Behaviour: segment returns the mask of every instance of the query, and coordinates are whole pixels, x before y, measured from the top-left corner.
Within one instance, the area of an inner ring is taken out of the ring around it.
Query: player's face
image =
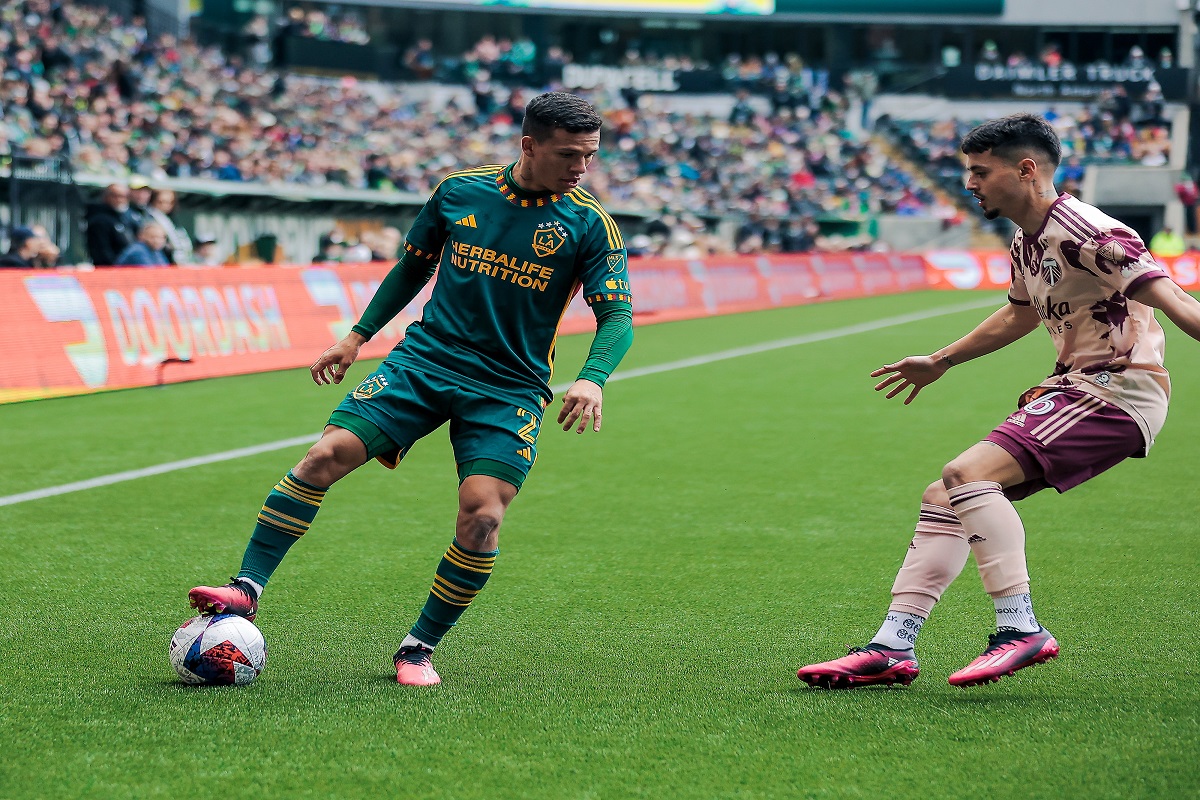
[[[974,196],[987,219],[993,220],[1001,216],[1010,218],[1018,211],[1017,206],[1023,197],[1020,162],[1016,165],[995,156],[990,151],[980,154],[967,154],[966,161],[967,176],[965,186]]]
[[[532,186],[527,187],[534,191],[567,192],[577,187],[598,152],[600,133],[571,133],[561,129],[555,129],[552,136],[540,142],[531,137],[523,137],[522,144],[525,160],[532,172]]]

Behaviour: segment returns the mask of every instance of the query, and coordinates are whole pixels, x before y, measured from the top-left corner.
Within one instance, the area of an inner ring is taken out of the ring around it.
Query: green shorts
[[[536,459],[536,441],[540,428],[543,410],[541,402],[531,393],[530,401],[523,406],[504,400],[482,396],[446,379],[385,361],[343,400],[332,414],[328,423],[350,431],[363,441],[369,458],[374,458],[393,469],[417,441],[449,421],[451,442],[458,467],[460,481],[473,474],[489,475],[507,481],[519,489]]]

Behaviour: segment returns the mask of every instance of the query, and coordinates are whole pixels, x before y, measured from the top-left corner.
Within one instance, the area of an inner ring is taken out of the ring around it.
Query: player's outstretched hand
[[[563,425],[563,430],[568,431],[578,422],[577,434],[582,434],[587,426],[589,416],[592,422],[592,429],[597,432],[601,430],[602,420],[602,388],[594,382],[584,379],[577,379],[562,397],[563,406],[558,415],[558,423]]]
[[[949,367],[944,361],[936,360],[929,356],[910,356],[897,363],[886,365],[870,373],[871,377],[889,376],[874,387],[877,392],[893,387],[886,393],[886,398],[890,399],[911,388],[911,392],[903,401],[906,405],[912,402],[921,389],[940,378]]]
[[[325,351],[310,368],[310,372],[315,383],[319,385],[334,383],[339,384],[343,379],[348,369],[358,357],[359,349],[366,340],[357,333],[352,333]]]

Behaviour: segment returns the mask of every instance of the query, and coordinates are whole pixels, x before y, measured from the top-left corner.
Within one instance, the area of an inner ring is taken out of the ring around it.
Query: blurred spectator
[[[184,228],[176,223],[173,215],[177,204],[176,193],[168,188],[154,191],[147,212],[147,218],[157,223],[163,228],[166,238],[166,244],[164,250],[169,262],[176,265],[192,263],[192,246],[191,239]]]
[[[60,255],[60,250],[44,226],[36,224],[30,227],[38,238],[39,248],[33,259],[34,266],[38,268],[52,268],[58,266]]]
[[[984,64],[991,65],[998,65],[1002,63],[1003,59],[996,43],[992,40],[986,40],[981,49],[979,56],[979,61]]]
[[[1086,170],[1079,155],[1072,154],[1064,161],[1060,165],[1054,178],[1054,182],[1060,191],[1078,197],[1082,181]]]
[[[1192,176],[1185,172],[1174,188],[1178,199],[1184,207],[1185,229],[1189,237],[1197,234],[1197,206],[1200,201],[1200,190]]]
[[[340,232],[334,231],[319,237],[318,251],[313,260],[313,264],[322,264],[341,263],[344,250],[344,241]]]
[[[134,235],[127,223],[126,213],[129,208],[129,189],[121,184],[112,184],[105,189],[100,203],[89,205],[86,211],[86,232],[88,257],[95,266],[108,266],[115,265],[119,256],[134,240]]]
[[[196,236],[193,258],[194,263],[201,266],[213,267],[222,265],[224,261],[216,237],[210,234],[201,233]]]
[[[419,81],[427,81],[434,78],[437,61],[433,48],[432,40],[423,37],[406,50],[403,56],[403,64],[412,78]]]
[[[0,267],[17,268],[33,268],[35,265],[34,261],[41,249],[38,235],[30,227],[15,227],[9,233],[9,248],[8,252],[0,256]]]
[[[1166,257],[1182,255],[1187,249],[1186,243],[1183,237],[1169,226],[1165,226],[1152,236],[1148,246],[1151,254],[1157,257],[1161,256]]]
[[[136,236],[141,227],[149,218],[149,206],[154,192],[144,178],[134,177],[129,180],[129,204],[125,216],[126,225],[133,236]]]
[[[167,242],[166,234],[161,225],[153,221],[146,221],[140,230],[137,241],[127,247],[119,256],[116,263],[117,266],[163,267],[170,265],[164,250]]]

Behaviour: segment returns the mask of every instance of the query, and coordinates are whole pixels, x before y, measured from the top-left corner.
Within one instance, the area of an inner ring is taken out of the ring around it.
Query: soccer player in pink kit
[[[911,356],[870,373],[884,379],[874,388],[892,398],[908,391],[904,404],[957,364],[992,353],[1044,325],[1057,348],[1054,374],[1022,396],[1017,410],[985,438],[951,461],[924,493],[914,537],[892,589],[893,599],[881,628],[870,643],[838,659],[801,668],[797,676],[814,687],[839,688],[911,682],[919,673],[913,645],[935,603],[974,553],[984,587],[995,602],[997,627],[982,655],[949,677],[949,684],[966,687],[994,682],[1023,668],[1056,658],[1060,646],[1034,615],[1025,555],[1025,530],[1012,502],[1047,487],[1065,492],[1129,457],[1144,457],[1165,421],[1170,385],[1163,363],[1164,334],[1152,311],[1159,309],[1193,339],[1200,340],[1200,303],[1182,290],[1155,262],[1136,233],[1094,207],[1053,189],[1052,178],[1062,153],[1055,131],[1040,117],[1022,114],[991,121],[972,130],[961,142],[968,173],[966,185],[990,220],[1004,215],[1018,226],[1010,249],[1012,276],[1008,302],[964,337],[926,356]]]

